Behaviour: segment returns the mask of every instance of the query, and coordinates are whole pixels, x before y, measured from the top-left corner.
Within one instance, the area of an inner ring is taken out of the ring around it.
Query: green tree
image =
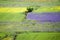
[[[33,10],[33,8],[32,7],[28,7],[27,10],[28,12],[32,12]]]

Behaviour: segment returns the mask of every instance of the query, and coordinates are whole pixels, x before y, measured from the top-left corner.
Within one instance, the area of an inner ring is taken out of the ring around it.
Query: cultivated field
[[[26,7],[0,7],[0,12],[6,13],[18,13],[21,12],[19,13],[26,11],[27,10]],[[0,14],[1,14],[2,13],[0,13]]]
[[[0,33],[0,40],[60,40],[60,33],[59,32],[36,32],[34,33],[34,32],[25,32],[25,33],[20,33],[20,34],[17,34],[16,38],[15,38],[13,33],[10,34],[10,33],[7,33],[8,36],[6,36],[6,33]],[[13,35],[12,35],[13,34]],[[6,36],[6,37],[5,36]]]
[[[0,40],[60,40],[60,31],[59,33],[60,29],[60,22],[41,22],[34,20],[27,20],[26,17],[28,16],[25,15],[25,11],[27,11],[27,7],[32,7],[35,9],[31,12],[35,13],[33,12],[38,13],[38,12],[41,13],[52,12],[50,13],[55,12],[59,12],[60,14],[60,5],[59,7],[60,3],[60,2],[55,2],[57,1],[53,2],[18,2],[14,1],[16,2],[12,1],[6,1],[2,0],[4,1],[0,1]],[[39,5],[41,6],[38,6]]]
[[[44,6],[37,6],[33,7],[35,6],[29,6],[34,8],[33,12],[38,12],[36,13],[40,12],[38,13],[43,12],[60,12],[60,6],[49,6],[51,7],[47,6],[48,7]],[[26,11],[27,11],[27,7],[0,7],[0,13],[22,13]]]

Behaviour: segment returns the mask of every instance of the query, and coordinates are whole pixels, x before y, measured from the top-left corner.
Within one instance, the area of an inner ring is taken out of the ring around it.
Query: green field
[[[17,37],[15,38],[15,40],[60,40],[60,32],[38,32],[38,33],[34,33],[34,32],[28,32],[27,33],[26,32],[21,34],[17,34]],[[6,33],[4,34],[3,33],[0,33],[0,38],[1,40],[13,40],[14,39],[14,36],[10,34],[10,36],[8,36],[6,38],[3,38],[6,35]],[[8,32],[7,35],[9,35]],[[1,36],[2,35],[2,36]],[[2,38],[3,38],[3,39]]]
[[[43,12],[41,13],[46,12],[60,12],[60,6],[56,6],[48,7],[49,6],[45,7],[47,6],[41,6],[43,7],[38,7],[38,9],[33,11],[36,12],[41,12],[39,13]]]
[[[25,16],[23,13],[0,13],[0,21],[3,21],[1,22],[6,21],[18,21],[18,22],[23,20]]]
[[[60,39],[60,35],[59,37],[60,33],[46,33],[42,32],[44,33],[29,33],[19,34],[19,35],[16,40],[59,40]]]
[[[47,2],[22,2],[18,1],[20,2],[12,1],[0,1],[0,7],[21,7],[34,6],[39,6],[37,5],[42,6],[59,6],[60,5],[60,1],[57,1],[53,2],[55,1],[51,2],[53,1]]]

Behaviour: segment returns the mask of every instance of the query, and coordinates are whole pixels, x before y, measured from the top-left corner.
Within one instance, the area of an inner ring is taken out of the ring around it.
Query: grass
[[[43,32],[40,32],[42,33],[29,33],[19,34],[16,40],[59,40],[60,39],[60,35],[59,37],[60,33],[51,33],[45,32],[47,33]]]
[[[60,32],[37,32],[39,33],[35,32],[37,33],[31,32],[26,32],[28,33],[17,34],[16,40],[59,40],[60,38]],[[12,40],[14,38],[9,36],[7,38],[1,39],[4,40]],[[8,32],[7,34],[9,35]],[[0,34],[1,36],[1,32]],[[3,33],[2,32],[2,34],[3,34]]]
[[[24,20],[25,15],[22,13],[0,13],[0,21],[20,21]]]
[[[26,7],[0,7],[0,12],[7,13],[5,12],[10,13],[17,13],[27,11]]]
[[[3,13],[21,13],[22,11],[22,13],[26,11],[27,11],[27,7],[0,7],[0,12]],[[33,12],[60,12],[60,6],[52,6],[50,7],[46,6],[48,7],[44,6],[45,7],[42,6],[40,7],[36,10],[33,10]],[[33,7],[34,9],[38,7]]]
[[[0,7],[21,7],[34,6],[39,6],[37,5],[42,6],[50,6],[48,7],[53,6],[59,6],[60,5],[60,1],[51,1],[53,2],[49,1],[51,2],[45,1],[45,3],[44,0],[43,1],[42,3],[41,1],[37,2],[33,2],[35,1],[31,2],[30,1],[28,2],[23,2],[17,1],[19,2],[15,1],[6,1],[2,0],[4,1],[0,1]]]
[[[0,38],[3,38],[5,35],[5,33],[1,33],[0,31]]]
[[[33,11],[36,12],[43,12],[41,13],[46,12],[60,12],[60,6],[56,6],[48,7],[44,6],[46,7],[41,7],[36,10]]]
[[[8,38],[1,39],[4,40],[14,40],[10,37],[6,37]]]

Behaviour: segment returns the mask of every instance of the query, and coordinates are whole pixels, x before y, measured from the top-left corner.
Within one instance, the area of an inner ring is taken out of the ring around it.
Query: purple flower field
[[[53,12],[47,13],[48,12],[44,13],[28,13],[27,18],[29,20],[37,20],[43,22],[47,22],[45,21],[50,22],[59,22],[60,20],[60,12]]]

